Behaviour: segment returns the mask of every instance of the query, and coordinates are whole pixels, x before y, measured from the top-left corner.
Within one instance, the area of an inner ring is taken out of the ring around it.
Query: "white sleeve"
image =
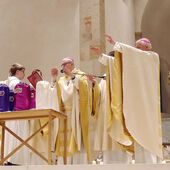
[[[51,87],[49,93],[50,91],[50,108],[54,110],[59,111],[58,95],[57,92],[56,85],[55,87]]]
[[[15,86],[21,82],[20,80],[14,80],[10,82],[9,85],[10,90],[13,90],[14,91]]]
[[[7,82],[7,80],[3,81],[0,81],[0,84],[4,84],[8,85]]]
[[[51,88],[55,88],[56,86],[56,82],[52,82],[51,80],[50,84]]]
[[[79,89],[79,81],[77,77],[75,76],[74,80],[73,78],[72,81],[76,89]]]
[[[113,49],[114,51],[118,51],[122,53],[122,45],[121,47],[122,43],[116,42],[114,46],[113,45]]]
[[[102,54],[101,57],[100,55],[98,59],[100,63],[106,66],[107,64],[108,59],[114,58],[105,54]]]
[[[36,90],[36,109],[51,109],[51,94],[52,88],[49,82],[47,81],[39,81],[38,83],[37,81]]]
[[[99,59],[98,59],[100,63],[101,63],[106,66],[107,65],[107,61],[110,59],[113,59],[113,57],[105,54],[101,54],[103,55],[99,56]],[[113,47],[113,50],[116,51],[116,50],[120,52],[122,52],[123,51],[122,46],[123,44],[118,42],[117,41]]]
[[[106,66],[107,65],[107,61],[110,60],[114,60],[114,58],[115,57],[111,56],[104,54],[103,54],[99,57],[98,61],[99,59],[99,62]]]

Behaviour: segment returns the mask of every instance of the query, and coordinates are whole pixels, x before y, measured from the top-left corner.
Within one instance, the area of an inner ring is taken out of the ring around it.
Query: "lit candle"
[[[130,163],[135,164],[135,160],[131,160],[133,161]]]
[[[100,165],[103,165],[103,163],[104,162],[100,161]]]
[[[96,165],[96,161],[94,159],[92,162],[93,165]]]

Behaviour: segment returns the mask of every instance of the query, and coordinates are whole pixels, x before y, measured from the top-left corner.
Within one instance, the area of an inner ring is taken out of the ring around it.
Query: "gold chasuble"
[[[122,54],[117,51],[115,53],[114,61],[113,58],[108,58],[107,63],[107,130],[112,139],[113,139],[124,149],[130,152],[134,152],[134,146],[133,148],[134,141],[133,139],[126,128],[124,120],[123,109],[123,100],[122,81],[122,60],[121,55]]]
[[[79,79],[79,98],[80,114],[80,120],[82,129],[84,145],[85,149],[86,149],[88,161],[89,160],[91,159],[90,156],[90,142],[89,125],[89,110],[88,106],[89,108],[89,102],[88,104],[89,99],[88,92],[88,86],[87,77],[85,76],[80,76]],[[75,73],[83,74],[83,72],[78,71]]]
[[[78,70],[77,70],[73,73],[77,73],[80,75],[76,75],[76,79],[78,79],[78,83],[77,86],[72,82],[75,80],[71,80],[71,78],[67,76],[61,77],[58,83],[56,84],[60,111],[64,112],[68,117],[67,122],[67,156],[73,156],[75,152],[80,152],[81,150],[81,136],[83,137],[83,141],[87,154],[87,159],[90,160],[90,146],[89,125],[89,93],[88,88],[87,77],[83,75],[84,73]],[[64,154],[64,122],[61,120],[59,120],[59,128],[57,137],[56,144],[55,154],[58,156],[63,156]]]

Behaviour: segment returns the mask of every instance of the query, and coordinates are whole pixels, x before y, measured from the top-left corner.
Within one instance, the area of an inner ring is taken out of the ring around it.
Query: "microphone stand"
[[[103,76],[93,75],[94,77],[99,78],[105,78],[107,76]],[[73,73],[74,74],[76,75],[77,74],[77,75],[88,76],[87,74]]]
[[[75,75],[78,74],[76,75],[88,76],[87,74],[76,73],[72,73]],[[99,78],[105,78],[107,76],[103,76],[93,75],[94,77]],[[64,73],[62,69],[59,71],[62,73]]]

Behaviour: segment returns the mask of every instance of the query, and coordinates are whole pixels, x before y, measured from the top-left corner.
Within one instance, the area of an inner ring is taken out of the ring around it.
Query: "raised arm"
[[[98,47],[90,46],[90,49],[94,51],[98,56],[98,57],[102,55],[102,53],[100,49]]]
[[[51,71],[51,78],[52,84],[55,84],[57,80],[58,73],[58,69],[56,68],[52,68]]]
[[[109,60],[110,58],[112,59],[114,58],[101,52],[101,50],[97,47],[95,47],[91,46],[90,49],[94,51],[98,56],[99,58],[98,57],[99,62],[103,64],[103,65],[107,65],[108,58]]]
[[[111,36],[105,33],[104,35],[109,43],[113,45],[113,50],[116,51],[122,52],[122,46],[121,48],[122,43],[116,42],[113,40]]]
[[[104,37],[105,35],[106,39],[110,44],[115,45],[115,41],[113,40],[111,36],[105,33],[104,32]]]

